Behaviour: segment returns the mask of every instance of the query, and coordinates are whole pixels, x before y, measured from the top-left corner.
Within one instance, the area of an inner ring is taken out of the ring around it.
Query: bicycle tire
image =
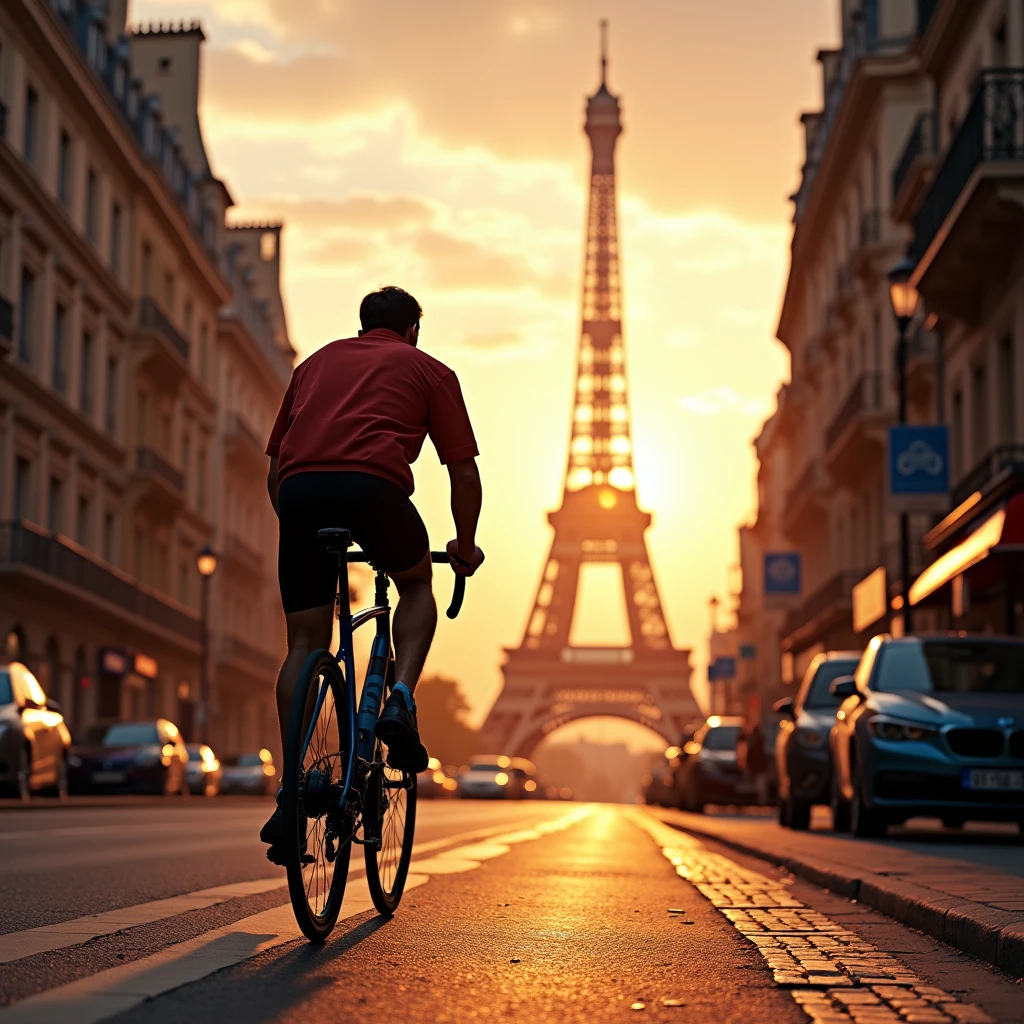
[[[386,749],[378,739],[375,743],[374,762],[383,766],[373,771],[368,779],[364,803],[364,836],[367,814],[376,813],[376,820],[372,819],[382,840],[380,849],[364,846],[367,882],[373,903],[380,914],[390,916],[394,914],[402,898],[411,860],[416,818],[417,782],[415,775],[384,766]],[[391,687],[389,679],[385,701]],[[389,677],[394,673],[391,667]]]
[[[337,840],[331,860],[328,813],[323,811],[331,785],[340,782],[348,765],[338,715],[348,713],[347,683],[334,657],[326,650],[312,652],[303,665],[291,707],[284,759],[283,788],[281,801],[284,820],[287,878],[293,911],[301,930],[311,942],[322,943],[331,933],[339,916],[347,880],[351,850],[351,833]],[[329,687],[302,764],[300,758],[317,696],[325,682]],[[318,772],[319,796],[307,791],[306,783],[313,770]],[[327,776],[326,793],[323,779]]]

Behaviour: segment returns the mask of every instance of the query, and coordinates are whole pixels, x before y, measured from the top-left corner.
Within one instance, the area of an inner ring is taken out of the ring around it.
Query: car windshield
[[[720,751],[730,750],[734,751],[741,731],[740,726],[719,726],[710,729],[704,738],[702,745],[705,749]]]
[[[224,758],[222,763],[226,766],[233,767],[251,768],[259,766],[262,767],[263,762],[259,756],[255,754],[243,754]]]
[[[875,688],[883,692],[962,693],[1024,694],[1024,643],[991,642],[984,640],[937,640],[909,643],[893,643],[884,649]]]
[[[8,670],[0,670],[0,705],[13,703],[14,699],[10,676]]]
[[[120,723],[95,725],[87,729],[84,738],[86,744],[113,747],[132,746],[158,743],[159,739],[155,723],[124,722]]]
[[[819,667],[812,681],[803,705],[807,709],[835,709],[842,703],[842,699],[834,697],[830,691],[831,683],[840,677],[854,675],[859,661],[853,660],[836,659],[823,662]]]

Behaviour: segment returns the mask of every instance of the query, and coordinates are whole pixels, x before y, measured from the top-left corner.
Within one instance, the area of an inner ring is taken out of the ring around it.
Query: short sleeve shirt
[[[393,481],[411,495],[415,487],[411,467],[419,455],[425,438],[429,436],[443,465],[476,456],[479,452],[456,374],[438,360],[407,343],[399,334],[380,328],[358,337],[331,342],[295,368],[269,439],[266,454],[278,458],[278,480],[305,471],[361,471]]]

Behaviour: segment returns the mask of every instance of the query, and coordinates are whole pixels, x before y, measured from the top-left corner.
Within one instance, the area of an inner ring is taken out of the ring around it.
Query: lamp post
[[[916,264],[908,257],[904,257],[888,272],[890,302],[898,330],[897,361],[898,389],[898,422],[903,426],[907,421],[908,390],[907,373],[907,332],[917,309],[919,294],[911,279]],[[904,510],[900,515],[900,567],[903,626],[905,635],[912,632],[912,612],[909,599],[910,579],[910,530],[908,513]]]
[[[209,598],[210,584],[218,563],[217,557],[211,546],[207,544],[197,554],[197,568],[201,578],[201,654],[199,680],[199,694],[197,716],[198,742],[208,743],[209,702]]]
[[[708,602],[710,622],[709,649],[709,678],[715,661],[715,638],[718,628],[718,610],[720,602],[717,596],[711,596]],[[723,685],[721,696],[721,713],[725,714],[726,710],[724,702],[725,696]],[[714,689],[710,695],[712,711],[715,709]],[[723,681],[715,679],[715,684]]]

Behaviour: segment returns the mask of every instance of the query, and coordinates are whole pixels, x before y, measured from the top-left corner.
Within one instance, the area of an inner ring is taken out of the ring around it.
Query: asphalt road
[[[86,1024],[106,1019],[125,1024],[389,1020],[399,1014],[405,1022],[656,1020],[796,1024],[801,1021],[1021,1021],[1020,986],[943,945],[742,855],[664,825],[642,809],[607,805],[443,802],[421,804],[410,887],[394,919],[381,919],[371,908],[357,869],[350,878],[343,918],[325,947],[312,947],[297,935],[280,872],[267,863],[254,839],[269,802],[192,801],[187,804],[2,812],[0,826],[0,1023]]]

